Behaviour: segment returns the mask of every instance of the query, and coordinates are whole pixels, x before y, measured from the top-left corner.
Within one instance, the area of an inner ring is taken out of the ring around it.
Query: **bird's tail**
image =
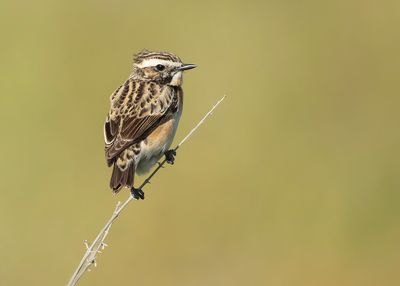
[[[112,174],[110,182],[110,186],[112,190],[114,193],[118,193],[122,187],[126,187],[130,188],[133,187],[134,182],[135,164],[132,162],[126,169],[122,171],[117,165],[115,161]]]

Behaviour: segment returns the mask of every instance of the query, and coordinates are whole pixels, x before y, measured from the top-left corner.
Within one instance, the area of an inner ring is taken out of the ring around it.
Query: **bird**
[[[134,187],[134,176],[146,174],[164,155],[169,165],[174,163],[176,153],[173,149],[169,149],[175,135],[183,109],[183,72],[195,68],[196,64],[184,64],[178,56],[169,52],[143,50],[133,56],[133,69],[128,79],[113,92],[110,97],[110,108],[104,124],[105,157],[109,167],[113,167],[110,182],[110,188],[115,195],[124,187],[129,188],[132,196],[137,200],[144,199],[144,191]]]

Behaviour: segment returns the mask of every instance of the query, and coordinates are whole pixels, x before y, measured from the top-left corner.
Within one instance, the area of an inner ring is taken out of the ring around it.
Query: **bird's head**
[[[133,64],[133,72],[130,77],[140,80],[147,81],[154,81],[163,84],[174,86],[179,86],[183,83],[182,76],[183,71],[195,68],[197,66],[193,64],[183,64],[179,57],[171,53],[165,52],[158,52],[152,51],[144,50],[134,55]]]

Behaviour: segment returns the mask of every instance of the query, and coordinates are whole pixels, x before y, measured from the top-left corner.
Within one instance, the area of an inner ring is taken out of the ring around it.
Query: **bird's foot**
[[[144,194],[143,190],[134,188],[135,187],[131,187],[130,192],[131,190],[131,195],[132,195],[134,199],[138,200],[140,199],[144,200]]]
[[[172,150],[169,150],[164,153],[166,158],[167,162],[168,163],[172,165],[173,165],[175,161],[176,151],[174,149],[170,149]]]

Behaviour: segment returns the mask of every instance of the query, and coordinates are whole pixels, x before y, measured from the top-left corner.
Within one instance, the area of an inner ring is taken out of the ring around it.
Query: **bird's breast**
[[[160,125],[151,133],[141,143],[140,159],[137,164],[136,173],[141,174],[148,172],[153,165],[163,156],[164,152],[168,150],[171,145],[176,132],[181,114],[181,109],[171,119]]]

